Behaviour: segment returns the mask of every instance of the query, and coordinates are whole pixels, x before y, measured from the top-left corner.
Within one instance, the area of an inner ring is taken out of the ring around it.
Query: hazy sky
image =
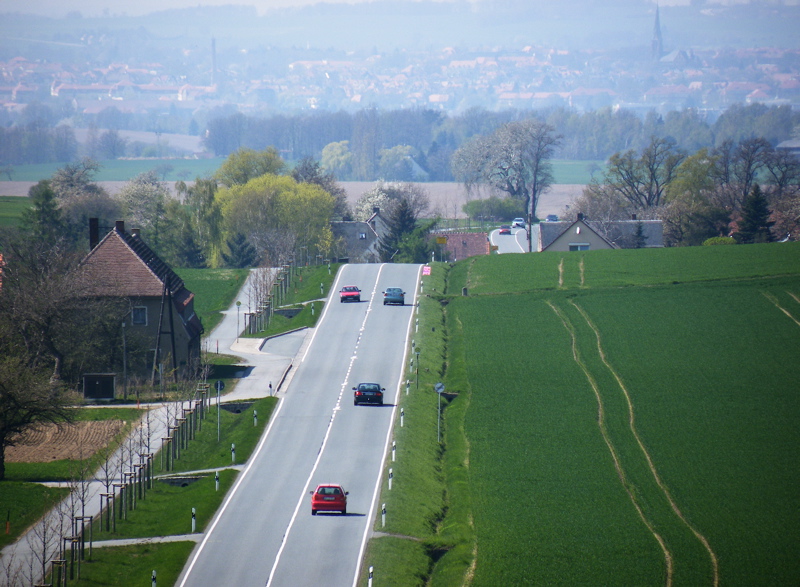
[[[254,5],[260,13],[276,8],[316,4],[320,0],[136,0],[132,1],[108,0],[0,0],[0,12],[19,12],[62,17],[71,12],[80,12],[84,17],[124,15],[135,16],[166,9],[192,7],[202,5]],[[658,5],[687,5],[690,0],[658,0]],[[376,0],[325,0],[330,4],[352,3]],[[719,3],[738,3],[743,0],[718,0]],[[470,0],[474,2],[491,2],[491,0]],[[403,0],[411,3],[416,0]]]

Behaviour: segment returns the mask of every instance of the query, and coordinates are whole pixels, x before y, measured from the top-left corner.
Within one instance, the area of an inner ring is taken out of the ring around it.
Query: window
[[[586,251],[590,249],[590,244],[588,243],[570,243],[569,246],[569,251]]]
[[[132,325],[147,325],[147,307],[134,307],[131,312],[132,320]]]
[[[359,239],[361,240],[365,240],[366,238],[366,233],[359,233]]]

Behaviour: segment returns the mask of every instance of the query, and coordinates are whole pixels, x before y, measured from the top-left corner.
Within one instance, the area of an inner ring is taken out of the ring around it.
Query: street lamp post
[[[238,301],[236,302],[237,312],[237,323],[236,340],[238,343],[239,333],[239,315],[241,303],[242,302]]]

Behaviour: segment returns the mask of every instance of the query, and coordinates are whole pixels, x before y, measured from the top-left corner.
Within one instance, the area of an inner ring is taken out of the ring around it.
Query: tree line
[[[317,160],[340,181],[454,181],[451,156],[472,137],[490,134],[506,124],[535,118],[551,126],[561,140],[553,156],[563,159],[604,161],[616,152],[644,149],[652,136],[674,140],[678,147],[690,152],[720,147],[723,143],[761,136],[773,146],[792,137],[800,117],[789,105],[736,104],[712,120],[710,113],[693,108],[661,115],[652,110],[642,117],[632,110],[608,108],[583,113],[568,109],[486,111],[476,107],[454,116],[430,109],[379,110],[371,107],[354,113],[317,111],[267,117],[251,116],[224,107],[198,114],[192,132],[202,133],[204,145],[217,156],[225,157],[244,147],[259,151],[273,146],[285,160],[296,163],[309,156]],[[117,131],[130,129],[160,132],[164,127],[154,112],[138,115],[122,113],[113,105],[94,115],[81,115],[73,122],[95,130],[85,147],[77,144],[72,126],[58,122],[59,118],[47,105],[33,102],[25,107],[16,121],[0,129],[0,166],[30,163],[70,162],[83,155],[99,160],[130,156],[156,156],[174,152],[166,146],[148,146],[126,142]]]

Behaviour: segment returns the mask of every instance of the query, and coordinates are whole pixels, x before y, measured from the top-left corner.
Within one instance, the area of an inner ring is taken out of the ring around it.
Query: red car
[[[345,516],[347,512],[347,496],[349,492],[345,491],[342,486],[331,484],[320,484],[315,490],[311,492],[311,511],[312,515],[316,515],[318,511],[339,511]]]
[[[508,225],[502,225],[499,230],[499,234],[502,235],[510,235],[511,233],[511,227]]]
[[[360,302],[360,294],[361,292],[359,288],[355,286],[344,286],[340,291],[340,302],[350,302],[348,301]]]

